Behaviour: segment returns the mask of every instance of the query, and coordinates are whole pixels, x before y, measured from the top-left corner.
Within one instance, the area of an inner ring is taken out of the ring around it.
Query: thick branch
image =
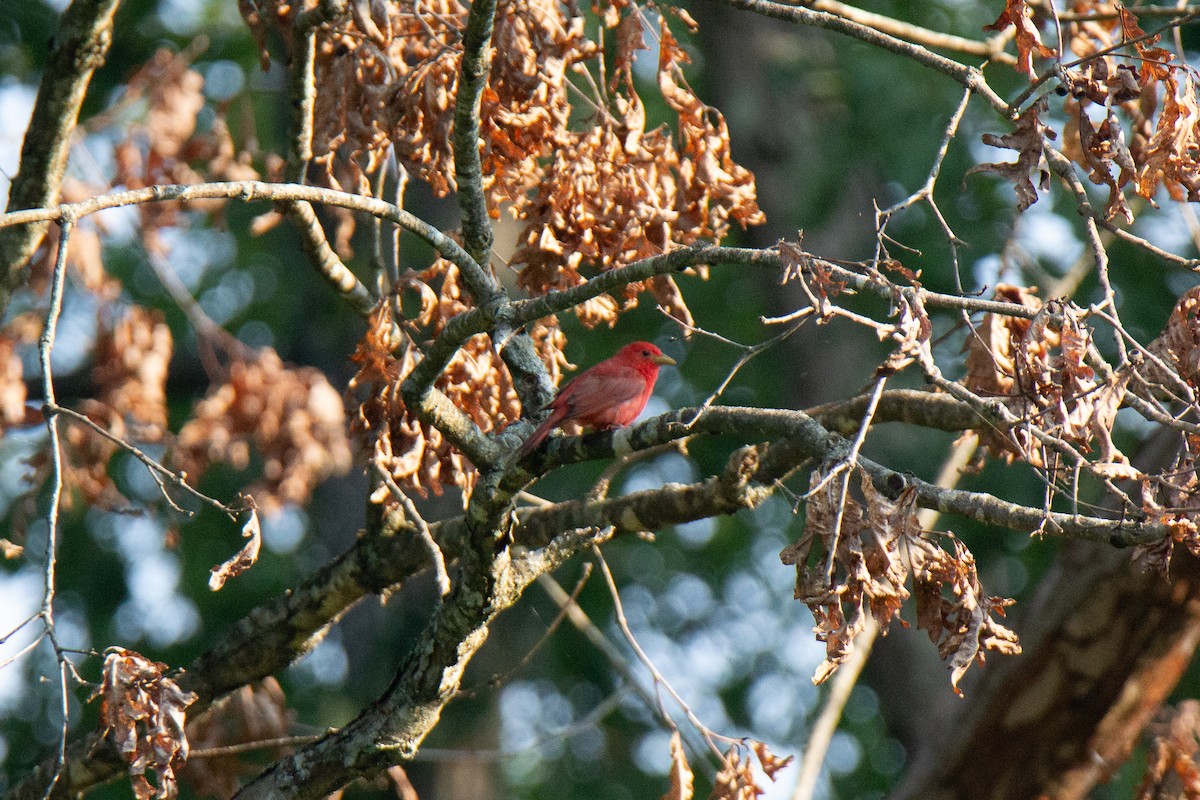
[[[780,481],[807,460],[837,458],[848,443],[802,412],[762,409],[710,407],[698,416],[696,408],[673,412],[621,431],[553,439],[541,462],[563,463],[607,457],[683,437],[701,434],[736,435],[744,441],[776,439],[772,446],[737,450],[722,474],[690,485],[674,485],[602,501],[584,499],[519,511],[513,541],[533,551],[550,545],[559,560],[590,540],[586,531],[609,528],[612,535],[657,529],[755,506],[776,491]],[[351,549],[293,589],[253,611],[228,631],[219,643],[189,666],[179,679],[181,687],[200,697],[188,713],[195,714],[222,694],[278,671],[317,645],[331,624],[368,593],[394,592],[400,583],[429,565],[429,552],[416,531],[406,528],[398,515],[384,524],[381,531],[362,536]],[[1027,531],[1037,529],[1044,519],[1042,510],[1009,504],[985,494],[943,489],[860,458],[860,464],[886,494],[896,494],[906,483],[916,487],[919,504],[1004,527]],[[975,413],[958,401],[934,399],[924,392],[885,393],[876,411],[876,421],[924,419],[952,430]],[[1049,534],[1124,544],[1162,539],[1163,526],[1052,514],[1045,530]],[[114,776],[123,766],[94,734],[70,748],[59,795],[66,797]],[[448,563],[461,559],[469,536],[464,516],[429,525]],[[7,795],[20,799],[40,797],[39,771]],[[820,412],[833,422],[844,417],[844,409],[830,407]],[[519,582],[524,585],[538,569],[527,565]]]
[[[120,0],[74,0],[66,9],[40,84],[31,119],[23,141],[18,172],[11,182],[7,210],[42,208],[57,202],[78,115],[93,73],[103,64],[112,38],[112,20]],[[22,282],[21,272],[45,235],[46,224],[31,224],[0,231],[0,316],[6,311],[12,291]]]
[[[695,408],[667,413],[626,430],[552,439],[544,457],[556,463],[608,457],[700,433],[735,434],[747,442],[759,437],[774,440],[763,452],[749,479],[769,492],[806,461],[836,462],[847,455],[850,443],[802,412],[794,411],[718,407],[705,409],[698,417]],[[990,494],[943,488],[860,457],[856,464],[887,497],[896,498],[907,486],[915,489],[917,505],[1007,529],[1127,546],[1162,540],[1167,529],[1159,522],[1108,519],[1054,512],[1004,501]],[[584,499],[554,506],[556,517],[542,517],[550,510],[541,510],[523,515],[520,532],[522,544],[538,544],[557,530],[614,525],[618,532],[651,530],[730,511],[717,486],[706,483],[668,487],[597,503]],[[694,492],[704,490],[705,502],[693,502]],[[746,488],[737,496],[762,499]],[[690,509],[684,518],[676,517],[680,509]],[[646,505],[636,505],[643,497]]]
[[[466,248],[476,262],[486,267],[490,257],[493,235],[484,191],[480,150],[480,117],[481,97],[489,76],[492,53],[491,41],[497,0],[473,0],[463,34],[463,53],[455,110],[453,140],[457,194],[462,215],[463,235]],[[481,303],[492,298],[476,295]]]

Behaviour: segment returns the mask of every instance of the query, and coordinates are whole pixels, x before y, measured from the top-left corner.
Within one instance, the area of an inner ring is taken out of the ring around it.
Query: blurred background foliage
[[[755,172],[767,223],[737,236],[743,243],[765,247],[803,231],[805,248],[828,257],[866,259],[874,243],[874,208],[899,201],[922,185],[962,90],[956,83],[905,60],[843,38],[704,3],[690,9],[702,27],[684,42],[694,60],[687,73],[700,97],[727,114],[735,158]],[[606,546],[632,628],[658,667],[707,726],[726,735],[754,735],[782,754],[799,753],[827,692],[809,682],[824,648],[811,638],[812,617],[791,595],[794,576],[777,555],[802,529],[804,513],[779,494],[759,509]],[[564,623],[516,674],[507,673],[541,638],[558,610],[538,587],[499,621],[464,682],[470,688],[503,674],[506,682],[453,702],[408,773],[422,798],[653,798],[666,789],[668,734],[580,632]],[[207,509],[170,532],[154,518],[76,507],[66,516],[60,553],[60,634],[80,650],[118,644],[177,667],[191,661],[228,625],[347,548],[362,523],[367,480],[360,472],[325,483],[307,508],[289,508],[265,520],[266,552],[259,564],[219,594],[206,590],[207,571],[239,547],[237,528]],[[306,265],[288,224],[254,238],[248,224],[263,209],[233,204],[218,219],[196,213],[179,233],[173,265],[209,314],[248,345],[273,345],[288,362],[321,368],[340,391],[354,372],[346,358],[365,328]],[[201,128],[223,108],[237,144],[259,154],[285,152],[288,112],[280,41],[269,42],[276,57],[265,74],[233,0],[125,0],[118,13],[112,52],[92,83],[83,120],[111,108],[129,77],[161,47],[195,51],[194,66],[207,80]],[[1068,206],[1047,196],[1017,218],[1011,186],[985,174],[962,178],[972,164],[1006,158],[979,142],[981,133],[1005,131],[995,114],[973,102],[947,156],[936,198],[958,238],[962,284],[985,295],[998,281],[1045,285],[1068,271],[1082,251]],[[894,631],[878,648],[833,743],[819,791],[822,797],[876,798],[895,785],[919,736],[959,703],[928,639],[914,629]],[[343,724],[384,689],[433,606],[434,583],[420,578],[383,604],[371,599],[352,611],[316,651],[279,677],[298,733]],[[724,403],[802,408],[851,396],[866,385],[886,348],[861,330],[837,321],[811,325],[741,370]],[[589,366],[635,338],[654,339],[681,364],[664,371],[650,414],[699,402],[719,383],[738,354],[703,335],[687,339],[647,302],[611,329],[586,330],[564,316],[572,362]],[[15,168],[20,139],[62,1],[0,3],[0,187]],[[774,335],[759,316],[789,312],[804,303],[797,289],[760,272],[719,266],[707,282],[683,278],[682,289],[700,326],[745,344]],[[57,736],[56,688],[38,681],[53,657],[43,646],[0,671],[0,782],[17,780]],[[169,385],[174,429],[209,387],[186,318],[169,300],[135,241],[115,222],[104,251],[105,265],[135,301],[165,310],[177,344]],[[1054,556],[1057,545],[955,519],[943,519],[975,552],[988,593],[1018,598],[1017,613]],[[1151,338],[1193,276],[1170,272],[1133,248],[1113,248],[1114,277],[1125,321],[1134,334]],[[954,289],[948,245],[935,219],[920,206],[896,218],[894,254],[932,290]],[[862,0],[861,8],[976,40],[1003,7],[1001,2]],[[867,440],[865,455],[926,478],[934,477],[954,437],[929,431],[881,425]],[[622,492],[691,479],[720,469],[729,448],[718,441],[635,465],[620,479]],[[26,558],[0,565],[0,615],[6,629],[37,608],[43,524],[30,527]],[[1043,488],[1029,468],[990,465],[962,485],[1039,506]],[[10,511],[20,484],[20,458],[36,444],[38,433],[0,440],[0,508]],[[1178,211],[1169,206],[1138,221],[1136,232],[1190,256]],[[112,159],[112,142],[85,129],[74,147],[71,169],[92,176]],[[599,627],[618,642],[610,597],[597,573],[584,587],[579,600]],[[458,208],[414,183],[407,207],[437,225],[453,228]],[[563,469],[538,486],[543,497],[577,496],[603,465]],[[134,460],[118,456],[111,468],[130,498],[156,491]],[[234,497],[251,475],[226,469],[207,475],[202,489],[214,497]],[[71,707],[76,731],[95,725],[98,706],[79,693]],[[987,75],[1002,95],[1023,83],[1007,66],[988,66]],[[66,341],[87,350],[86,309],[76,309]],[[446,496],[421,505],[431,519],[454,513],[459,500]],[[616,709],[596,725],[578,724],[616,692]],[[431,255],[408,243],[403,266],[422,267]],[[768,798],[789,796],[795,768],[784,772]],[[556,576],[568,592],[582,572],[575,561]],[[78,661],[85,678],[97,680],[100,661],[95,655]],[[1080,305],[1098,298],[1091,276],[1077,290]],[[1119,445],[1129,451],[1140,430],[1119,425]],[[390,789],[357,786],[347,796],[389,796]],[[119,782],[91,796],[120,798],[130,791]],[[370,249],[364,240],[353,264],[365,276]],[[1193,696],[1200,686],[1193,673],[1178,690]],[[891,386],[913,385],[919,375],[901,375]],[[643,668],[633,666],[641,685],[653,691]],[[880,315],[881,306],[864,298],[860,308]],[[87,382],[63,371],[64,386]],[[1109,794],[1128,794],[1129,776]],[[935,317],[938,334],[955,324]],[[14,636],[0,658],[22,643]]]

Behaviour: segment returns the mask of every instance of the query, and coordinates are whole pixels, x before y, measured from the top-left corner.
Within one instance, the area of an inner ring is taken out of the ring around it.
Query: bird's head
[[[666,355],[653,343],[639,341],[627,345],[619,352],[622,359],[645,371],[656,373],[659,367],[665,365],[676,365],[675,360]]]

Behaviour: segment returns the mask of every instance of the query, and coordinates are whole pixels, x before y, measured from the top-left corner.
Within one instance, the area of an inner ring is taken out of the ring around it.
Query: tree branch
[[[112,21],[120,0],[73,0],[65,12],[40,84],[31,119],[23,141],[18,171],[9,188],[8,210],[41,208],[56,204],[65,171],[72,137],[93,72],[103,64],[112,40]],[[22,283],[21,273],[48,230],[46,224],[31,224],[0,231],[0,317],[6,311],[12,291]]]
[[[490,258],[493,236],[484,190],[480,149],[480,111],[482,94],[490,71],[492,52],[491,41],[497,0],[474,0],[471,4],[463,36],[463,50],[458,88],[455,104],[453,144],[458,201],[462,214],[464,244],[474,260],[486,270]],[[480,304],[492,298],[476,294]]]
[[[777,490],[781,480],[809,459],[836,460],[849,443],[802,412],[765,409],[710,407],[697,416],[697,409],[677,410],[624,430],[553,439],[545,454],[532,457],[544,464],[603,458],[688,436],[736,434],[744,440],[774,439],[773,444],[737,450],[721,474],[690,485],[673,485],[601,501],[587,498],[518,511],[512,539],[554,565],[593,542],[594,531],[603,530],[606,536],[657,529],[756,506]],[[288,592],[260,606],[234,625],[217,645],[194,661],[179,678],[180,687],[199,696],[189,713],[195,715],[220,695],[280,670],[315,647],[338,618],[369,593],[394,593],[402,582],[430,565],[429,551],[417,531],[404,523],[402,514],[393,514],[377,530],[360,537],[352,548]],[[857,464],[887,496],[895,496],[907,485],[915,487],[918,505],[1016,530],[1033,531],[1044,525],[1049,534],[1121,545],[1160,540],[1166,533],[1162,525],[1051,513],[1002,501],[985,494],[947,489],[899,473],[860,457]],[[69,748],[60,793],[65,797],[113,776],[123,765],[94,733]],[[954,400],[934,400],[935,412],[921,412],[933,397],[921,392],[888,392],[882,396],[875,416],[877,421],[924,419],[947,427],[972,421],[969,406]],[[459,560],[470,550],[467,518],[459,517],[428,526],[449,564]],[[458,635],[470,633],[509,601],[504,594],[495,609],[476,607],[458,611],[473,621],[456,621]],[[513,564],[521,579],[508,578],[504,593],[523,587],[541,568],[535,560]],[[24,799],[39,796],[38,771],[7,796]],[[829,407],[816,410],[832,422],[852,414],[850,408]],[[427,646],[445,633],[430,627]],[[382,756],[375,753],[362,766],[364,770]]]
[[[32,222],[57,220],[68,210],[79,219],[109,208],[153,202],[186,202],[209,199],[239,200],[243,202],[264,201],[280,202],[301,200],[335,206],[369,214],[391,222],[421,238],[441,255],[464,271],[478,270],[478,266],[456,241],[413,214],[385,201],[331,189],[293,184],[282,184],[257,181],[237,181],[179,185],[157,185],[140,189],[111,192],[71,204],[63,204],[6,213],[0,216],[0,228]]]
[[[904,41],[869,26],[838,15],[800,6],[787,5],[769,0],[721,0],[729,5],[765,16],[803,25],[834,31],[908,58],[926,67],[951,77],[968,89],[986,99],[993,108],[1008,118],[1012,118],[1007,103],[992,90],[980,70],[937,54],[920,45]]]
[[[835,0],[813,0],[807,6],[812,9],[836,15],[904,40],[930,47],[966,53],[1011,66],[1017,63],[1017,59],[1004,50],[1005,44],[1012,36],[1003,33],[995,35],[984,42],[944,33],[901,21],[885,15],[873,13]]]

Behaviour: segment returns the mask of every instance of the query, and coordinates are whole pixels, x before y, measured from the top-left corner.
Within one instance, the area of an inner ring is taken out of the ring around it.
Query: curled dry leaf
[[[251,508],[249,512],[249,517],[242,529],[242,537],[248,540],[241,550],[228,560],[210,570],[209,587],[211,591],[219,591],[229,579],[243,573],[256,563],[261,549],[262,535],[257,509]]]
[[[166,676],[167,665],[151,661],[136,652],[119,648],[111,648],[106,652],[103,670],[103,683],[98,692],[101,697],[100,726],[102,733],[108,736],[125,762],[136,800],[166,800],[177,796],[178,788],[175,771],[187,759],[189,746],[185,733],[186,707],[196,700],[196,694],[182,691],[174,680]],[[148,773],[154,773],[156,783],[149,782]]]
[[[661,800],[691,800],[693,796],[693,774],[685,754],[680,733],[676,730],[672,735],[670,742],[671,765],[669,773],[669,790],[662,796]]]
[[[994,620],[1013,601],[985,595],[979,583],[973,558],[962,543],[950,536],[955,551],[951,555],[923,533],[916,516],[915,493],[906,491],[894,502],[879,492],[864,473],[861,479],[862,505],[847,493],[843,499],[841,483],[814,471],[804,531],[800,541],[783,549],[781,560],[797,569],[796,598],[808,604],[817,622],[817,638],[827,644],[826,658],[813,677],[814,683],[825,681],[851,653],[855,637],[865,628],[868,613],[874,617],[884,634],[910,594],[905,585],[911,577],[920,628],[927,631],[951,669],[954,689],[965,671],[989,649],[1008,654],[1021,652],[1015,634]]]
[[[983,662],[986,649],[1014,656],[1021,652],[1017,635],[995,619],[995,615],[1005,616],[1004,609],[1013,604],[1013,600],[986,595],[979,581],[973,556],[959,539],[949,537],[955,551],[952,555],[927,538],[919,537],[907,541],[917,612],[918,627],[928,634],[951,670],[951,682],[956,694],[963,694],[957,685],[972,663]]]
[[[1200,511],[1200,480],[1196,473],[1196,460],[1200,452],[1200,438],[1189,433],[1170,468],[1154,476],[1144,476],[1142,480],[1142,511],[1167,526],[1168,535],[1159,542],[1135,547],[1134,558],[1148,567],[1166,575],[1175,544],[1182,544],[1193,554],[1200,555],[1200,528],[1196,521]],[[1178,396],[1182,382],[1193,391],[1200,391],[1200,287],[1193,287],[1179,299],[1160,335],[1148,345],[1147,351],[1158,359],[1147,359],[1139,368],[1140,381],[1153,389]]]
[[[1151,736],[1146,766],[1135,800],[1163,800],[1200,797],[1200,721],[1200,701],[1184,700],[1174,707],[1165,707],[1150,729]]]
[[[1088,102],[1086,98],[1079,103],[1069,99],[1063,105],[1069,117],[1064,133],[1064,152],[1087,170],[1089,179],[1095,184],[1108,186],[1110,194],[1105,214],[1108,220],[1120,215],[1129,223],[1133,223],[1133,213],[1125,200],[1123,188],[1136,178],[1136,166],[1125,138],[1124,128],[1111,107],[1105,108],[1105,118],[1098,126],[1094,125],[1086,110]],[[1128,70],[1119,74],[1130,74]],[[1115,166],[1117,174],[1112,174]]]
[[[1176,379],[1181,379],[1194,389],[1200,390],[1200,287],[1192,287],[1178,300],[1161,334],[1147,346],[1147,350],[1161,360],[1174,373],[1170,376],[1157,364],[1152,361],[1144,366],[1141,374],[1151,386],[1170,391],[1176,386]]]
[[[1049,169],[1044,165],[1043,148],[1047,139],[1054,140],[1058,135],[1040,120],[1040,115],[1047,111],[1047,101],[1043,98],[1029,107],[1017,118],[1013,132],[1001,136],[985,133],[982,138],[985,144],[995,147],[1015,150],[1018,154],[1016,162],[983,163],[969,169],[966,175],[982,172],[992,172],[1012,181],[1016,190],[1018,211],[1023,211],[1038,200],[1037,188],[1047,189],[1049,184]]]
[[[918,358],[922,349],[928,347],[933,328],[927,312],[918,295],[909,295],[897,293],[894,302],[898,319],[890,335],[882,330],[879,338],[888,337],[896,344],[885,363],[875,370],[877,375],[891,374],[901,370]]]
[[[1004,31],[1010,26],[1014,28],[1017,51],[1018,69],[1030,77],[1034,77],[1033,59],[1035,55],[1044,58],[1049,58],[1056,54],[1055,50],[1043,44],[1038,30],[1032,19],[1032,12],[1026,4],[1026,0],[1006,0],[1005,9],[994,23],[984,26],[984,30],[993,31]]]
[[[766,791],[758,784],[749,752],[743,757],[741,745],[734,745],[728,750],[723,759],[721,768],[714,780],[714,787],[709,800],[754,800]],[[792,761],[792,756],[781,759],[770,752],[765,743],[757,741],[750,741],[747,748],[756,754],[763,771],[771,781],[775,780],[776,773]]]
[[[802,281],[815,311],[823,321],[833,315],[829,308],[829,298],[836,297],[844,292],[853,293],[847,289],[847,282],[836,277],[829,268],[829,264],[805,251],[802,246],[803,232],[799,232],[795,243],[781,240],[776,246],[781,258],[783,269],[782,283],[786,283],[792,280]]]
[[[772,753],[764,741],[752,741],[748,744],[757,757],[764,772],[772,781],[776,780],[777,773],[788,766],[794,760],[794,756],[780,757]]]
[[[192,419],[179,431],[175,453],[176,461],[195,480],[214,462],[225,462],[241,470],[249,466],[252,446],[264,460],[262,480],[248,491],[269,512],[284,503],[304,504],[319,481],[346,472],[352,463],[342,398],[318,369],[285,367],[273,349],[265,348],[253,356],[233,361],[227,382],[213,389],[196,406]]]

